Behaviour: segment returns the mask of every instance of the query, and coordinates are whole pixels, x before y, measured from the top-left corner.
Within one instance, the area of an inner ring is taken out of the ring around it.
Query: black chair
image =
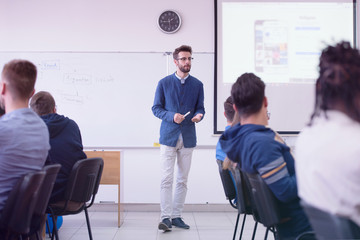
[[[224,191],[226,198],[229,202],[232,207],[236,209],[238,209],[238,212],[235,227],[233,236],[233,240],[235,240],[238,225],[240,214],[241,214],[239,210],[237,205],[237,195],[234,183],[229,170],[225,169],[223,169],[223,161],[217,159],[218,169],[219,167],[219,173]],[[241,229],[240,240],[242,234],[243,228]]]
[[[268,233],[269,231],[273,232],[275,240],[279,239],[276,228],[277,224],[280,224],[281,218],[279,210],[278,201],[274,195],[259,174],[252,174],[241,171],[244,178],[246,184],[250,190],[251,196],[251,202],[255,205],[252,210],[256,211],[256,217],[259,222],[263,224],[266,228],[265,239],[267,239]]]
[[[317,240],[338,239],[360,239],[360,227],[351,220],[345,217],[338,216],[321,210],[315,207],[310,205],[303,201],[301,201],[301,205],[302,205],[309,219],[310,223],[315,233]]]
[[[42,238],[41,236],[43,228],[45,224],[46,218],[46,211],[48,204],[54,185],[57,175],[61,167],[61,164],[54,164],[50,165],[44,166],[43,170],[45,173],[45,177],[42,185],[39,191],[38,201],[36,203],[33,216],[31,222],[29,235],[28,234],[22,238],[30,237],[35,235],[37,240],[41,240]]]
[[[55,234],[56,239],[59,239],[57,232],[56,221],[57,216],[62,216],[66,215],[77,214],[84,210],[88,229],[89,237],[92,240],[92,236],[89,218],[87,209],[92,206],[99,187],[101,177],[104,163],[102,158],[87,158],[89,159],[78,160],[74,165],[70,174],[64,196],[64,200],[56,203],[49,204],[47,212],[51,214],[53,222],[53,227],[52,240]]]
[[[1,214],[0,221],[0,239],[9,240],[21,238],[21,235],[28,234],[30,230],[30,225],[31,221],[34,211],[35,205],[38,199],[40,189],[42,185],[45,175],[45,171],[38,171],[34,172],[30,172],[19,179],[17,183],[12,190],[6,202]]]
[[[216,160],[218,165],[219,171],[219,173],[223,187],[226,198],[229,202],[232,207],[236,209],[237,209],[236,203],[234,203],[234,201],[237,196],[237,195],[234,183],[229,170],[225,169],[223,169],[223,161],[219,160]]]
[[[253,208],[251,202],[250,195],[247,186],[246,186],[242,175],[239,168],[230,168],[233,178],[234,176],[237,192],[237,205],[238,213],[234,232],[233,239],[235,239],[236,235],[237,227],[239,219],[240,214],[244,214],[242,225],[240,232],[239,240],[242,239],[242,236],[245,224],[247,214],[248,215],[253,215],[255,222],[252,238],[254,239],[256,232],[258,222],[255,215],[252,214],[254,214]]]

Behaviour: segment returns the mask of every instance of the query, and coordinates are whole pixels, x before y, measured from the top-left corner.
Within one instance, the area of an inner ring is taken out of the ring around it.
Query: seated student
[[[0,119],[0,213],[3,208],[10,192],[19,179],[27,173],[42,169],[46,160],[50,148],[49,141],[49,134],[46,126],[39,116],[28,107],[29,99],[33,95],[37,72],[36,66],[31,62],[24,60],[13,60],[6,64],[3,69],[0,82],[0,106],[5,109],[5,114]]]
[[[229,96],[224,103],[224,114],[227,121],[227,124],[225,128],[225,132],[231,126],[233,121],[235,112],[233,108],[233,103],[232,98],[233,97]],[[225,160],[226,156],[226,155],[221,148],[220,142],[218,142],[216,148],[216,159],[221,161],[222,162]]]
[[[296,167],[299,189],[299,196],[310,205],[331,213],[350,218],[360,226],[360,126],[360,52],[351,46],[349,42],[341,42],[333,46],[329,46],[321,52],[319,67],[319,76],[316,82],[316,98],[314,111],[308,125],[299,135],[296,145]]]
[[[231,182],[232,180],[234,184],[234,188],[236,191],[236,186],[235,181],[231,173],[227,168],[226,163],[224,165],[224,160],[226,159],[226,155],[222,149],[221,148],[220,142],[218,141],[216,148],[216,160],[219,167],[220,168],[224,170],[222,171],[228,171],[229,175],[225,175],[231,177]],[[226,119],[227,123],[226,128],[225,126],[225,131],[229,128],[231,127],[234,117],[235,111],[234,111],[232,98],[233,97],[229,96],[224,103],[224,115]],[[223,184],[227,184],[223,182],[225,181],[226,182],[227,177],[221,177]],[[236,198],[235,196],[234,203],[236,203]],[[225,195],[226,193],[227,189],[226,191],[225,189]]]
[[[235,110],[239,115],[241,124],[236,125],[224,132],[220,139],[221,145],[224,151],[231,160],[238,163],[239,167],[246,172],[260,174],[263,179],[280,203],[280,209],[282,217],[284,221],[278,225],[278,232],[281,239],[294,239],[302,233],[311,230],[308,220],[303,210],[300,205],[297,190],[294,165],[294,160],[290,152],[290,148],[284,144],[274,131],[266,127],[268,124],[267,108],[268,104],[265,94],[265,84],[260,78],[251,73],[245,73],[239,77],[232,87],[231,93],[234,103]]]
[[[40,91],[31,98],[30,107],[38,114],[39,114],[46,124],[49,130],[50,136],[50,144],[51,148],[49,154],[51,162],[61,164],[61,168],[58,174],[50,200],[50,204],[62,200],[69,175],[75,162],[79,160],[84,159],[87,157],[83,151],[82,139],[78,125],[72,120],[56,113],[55,101],[51,94],[44,91]]]

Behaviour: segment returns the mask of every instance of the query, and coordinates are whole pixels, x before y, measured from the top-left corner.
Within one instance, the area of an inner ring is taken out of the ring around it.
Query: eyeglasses
[[[183,57],[182,58],[178,58],[177,60],[184,61],[188,60],[191,61],[195,58],[191,57],[187,57],[189,58]]]

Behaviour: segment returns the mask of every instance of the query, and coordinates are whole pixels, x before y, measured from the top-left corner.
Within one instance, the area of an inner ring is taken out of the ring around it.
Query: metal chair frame
[[[47,212],[51,214],[53,222],[53,229],[51,239],[59,239],[57,231],[56,222],[57,216],[60,216],[73,214],[77,214],[84,211],[86,219],[89,237],[90,240],[93,240],[92,235],[89,217],[87,208],[91,207],[95,199],[96,193],[97,195],[104,164],[103,158],[89,158],[87,159],[80,160],[75,163],[70,174],[64,196],[64,200],[59,203],[53,203],[49,204]],[[77,209],[72,209],[75,205]]]

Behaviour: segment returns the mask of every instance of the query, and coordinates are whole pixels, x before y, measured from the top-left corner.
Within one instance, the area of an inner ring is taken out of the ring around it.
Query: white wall
[[[171,0],[158,0],[154,1],[142,0],[69,0],[57,1],[35,0],[0,0],[0,51],[37,51],[41,50],[48,51],[123,51],[130,52],[171,51],[180,44],[190,44],[198,52],[213,52],[214,46],[214,11],[213,0],[198,0],[194,1],[188,0],[179,1]],[[157,19],[161,12],[168,9],[173,9],[179,12],[183,21],[183,27],[175,34],[164,34],[158,29]]]

